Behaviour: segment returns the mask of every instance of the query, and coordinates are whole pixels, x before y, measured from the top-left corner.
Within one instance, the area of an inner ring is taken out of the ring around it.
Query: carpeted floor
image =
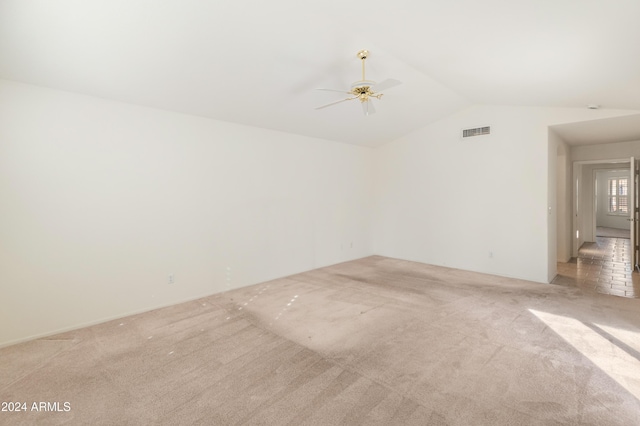
[[[288,425],[640,425],[640,300],[607,296],[583,289],[528,282],[373,256],[43,339],[0,349],[0,402],[26,402],[27,412],[0,412],[0,425],[60,424],[105,425],[185,424],[220,425],[245,424]],[[60,411],[33,411],[41,401]]]

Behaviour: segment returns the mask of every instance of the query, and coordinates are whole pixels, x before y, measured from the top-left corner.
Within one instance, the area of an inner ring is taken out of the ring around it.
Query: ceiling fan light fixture
[[[319,90],[333,91],[348,94],[350,97],[315,108],[322,109],[346,101],[358,99],[361,103],[363,107],[363,111],[366,116],[376,112],[373,105],[370,101],[372,97],[380,100],[383,95],[382,91],[401,84],[399,80],[387,79],[379,84],[374,81],[365,79],[365,62],[369,55],[369,51],[364,49],[357,52],[357,57],[361,60],[362,66],[362,76],[361,80],[351,83],[350,90],[318,89]]]

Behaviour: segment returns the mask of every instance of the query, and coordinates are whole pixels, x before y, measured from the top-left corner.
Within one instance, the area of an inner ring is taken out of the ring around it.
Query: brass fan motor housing
[[[379,99],[381,98],[382,94],[379,94],[372,91],[371,88],[375,83],[374,81],[363,80],[352,83],[350,93],[356,97],[362,102],[366,102],[373,97]]]

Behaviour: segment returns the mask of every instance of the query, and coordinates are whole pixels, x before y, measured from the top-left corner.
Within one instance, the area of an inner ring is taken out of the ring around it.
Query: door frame
[[[571,227],[572,231],[571,240],[571,257],[577,257],[579,248],[584,242],[584,231],[581,236],[579,231],[584,230],[583,216],[579,206],[580,198],[579,199],[580,189],[585,184],[582,181],[582,168],[584,165],[605,164],[628,164],[631,170],[630,157],[625,158],[611,159],[590,160],[572,161],[572,206],[571,210],[572,214]],[[590,224],[595,240],[595,198],[594,202],[590,203],[590,207],[593,219]]]
[[[591,232],[593,233],[594,237],[597,235],[597,228],[599,224],[598,219],[601,216],[602,212],[598,212],[600,208],[607,209],[606,204],[599,206],[599,201],[607,199],[606,186],[601,183],[598,183],[598,176],[602,174],[612,174],[612,176],[627,177],[629,179],[629,191],[628,195],[629,203],[629,215],[618,216],[620,220],[624,219],[628,222],[630,221],[631,205],[634,201],[634,194],[632,191],[635,183],[631,181],[630,176],[632,171],[631,167],[623,163],[617,163],[622,167],[608,168],[593,168],[593,185],[595,191],[593,201],[593,211]],[[632,224],[629,224],[629,230],[633,237]],[[599,188],[603,188],[605,195],[598,192]]]

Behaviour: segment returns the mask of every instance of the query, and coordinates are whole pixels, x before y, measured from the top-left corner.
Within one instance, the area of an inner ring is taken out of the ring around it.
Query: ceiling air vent
[[[462,139],[465,139],[478,136],[482,136],[489,135],[491,134],[491,130],[490,126],[482,126],[484,127],[471,128],[462,130]]]

